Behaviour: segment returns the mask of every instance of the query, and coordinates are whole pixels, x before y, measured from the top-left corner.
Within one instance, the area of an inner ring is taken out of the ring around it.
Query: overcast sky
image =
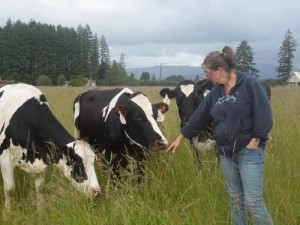
[[[135,68],[153,66],[165,63],[172,65],[183,65],[200,66],[206,54],[214,50],[221,50],[225,45],[229,45],[235,50],[242,40],[246,40],[253,50],[255,64],[273,64],[277,66],[278,54],[286,33],[289,28],[298,44],[293,62],[295,69],[300,69],[300,0],[294,0],[0,0],[0,26],[4,27],[9,17],[14,23],[18,20],[27,23],[32,19],[38,22],[76,28],[80,25],[84,26],[88,23],[93,33],[99,36],[104,35],[110,50],[111,59],[119,60],[120,54],[124,53],[127,68]]]

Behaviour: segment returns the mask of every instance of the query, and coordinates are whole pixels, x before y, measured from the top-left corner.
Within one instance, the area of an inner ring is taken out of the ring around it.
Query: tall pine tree
[[[291,73],[293,68],[293,64],[292,60],[294,56],[293,52],[296,51],[296,47],[297,45],[296,40],[292,37],[292,33],[288,28],[288,30],[285,35],[285,38],[280,49],[280,52],[277,54],[279,58],[278,61],[278,67],[276,67],[277,77],[281,82],[285,83],[289,77]]]
[[[99,65],[98,75],[98,79],[105,79],[106,76],[108,71],[110,68],[110,52],[105,38],[103,34],[100,39],[99,48],[100,66]]]
[[[258,76],[259,71],[254,67],[255,65],[254,60],[252,47],[249,45],[248,45],[247,41],[243,40],[237,48],[236,53],[236,68],[238,71],[247,72],[251,74],[257,78],[259,78],[259,74]]]

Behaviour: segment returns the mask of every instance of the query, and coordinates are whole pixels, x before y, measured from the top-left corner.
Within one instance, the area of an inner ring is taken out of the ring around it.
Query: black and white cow
[[[41,189],[45,180],[46,170],[50,163],[59,167],[67,179],[70,180],[75,188],[89,196],[95,197],[100,194],[100,189],[94,168],[95,154],[88,143],[82,140],[75,140],[59,122],[50,110],[46,99],[43,93],[33,86],[24,84],[6,85],[0,89],[0,163],[4,186],[5,200],[5,205],[2,216],[6,217],[10,210],[12,197],[15,189],[14,168],[17,167],[29,173],[35,175],[35,188],[40,199],[41,197]]]
[[[203,99],[206,95],[214,86],[212,82],[206,79],[204,80],[200,80],[196,82],[189,80],[184,80],[179,83],[173,90],[166,88],[161,89],[160,93],[161,97],[165,98],[167,97],[171,99],[175,98],[177,106],[180,119],[180,127],[183,127],[187,122]],[[191,139],[190,142],[193,147],[195,147],[195,152],[197,160],[200,160],[200,153],[211,149],[215,145],[215,141],[213,139],[213,124],[212,124],[196,136]]]
[[[75,125],[78,130],[80,137],[88,138],[90,144],[96,148],[96,150],[101,151],[101,147],[105,148],[105,158],[109,163],[113,171],[114,178],[120,179],[119,165],[131,172],[136,171],[138,176],[138,182],[141,183],[144,172],[144,164],[150,149],[155,151],[165,149],[168,144],[167,140],[163,135],[156,122],[158,115],[164,113],[167,108],[166,104],[160,103],[161,104],[152,105],[148,98],[143,94],[139,92],[134,92],[127,88],[122,89],[104,90],[90,90],[79,95],[74,101],[74,115]],[[134,159],[136,163],[136,167],[132,169],[129,158]]]

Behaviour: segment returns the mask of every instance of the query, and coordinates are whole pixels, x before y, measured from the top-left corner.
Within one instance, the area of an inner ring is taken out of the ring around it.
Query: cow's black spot
[[[41,96],[40,94],[40,99],[38,99],[42,102],[47,102],[47,100],[44,94],[42,94]]]

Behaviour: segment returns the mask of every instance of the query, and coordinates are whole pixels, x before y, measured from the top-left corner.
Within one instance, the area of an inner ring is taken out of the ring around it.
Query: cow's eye
[[[85,179],[87,179],[87,176],[85,171],[83,167],[79,165],[75,165],[77,164],[73,165],[73,169],[71,173],[72,178],[77,182],[80,183],[84,182]]]

